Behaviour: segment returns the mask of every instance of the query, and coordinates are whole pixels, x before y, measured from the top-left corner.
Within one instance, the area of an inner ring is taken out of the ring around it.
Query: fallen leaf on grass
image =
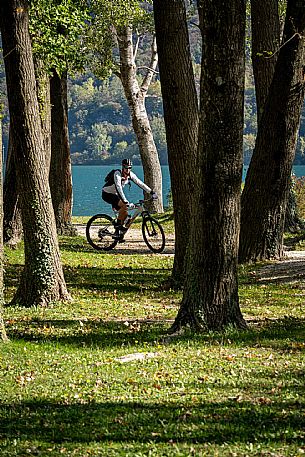
[[[239,402],[243,401],[243,399],[242,395],[238,395],[234,397],[228,397],[229,400],[233,400],[234,401]]]
[[[23,387],[24,386],[28,383],[34,380],[35,379],[35,375],[34,372],[26,372],[28,373],[24,373],[16,377],[15,379],[17,383],[18,384]]]
[[[272,400],[270,398],[266,397],[259,397],[258,399],[257,397],[257,401],[259,404],[266,405],[271,404],[272,402]]]
[[[116,358],[113,360],[123,363],[130,362],[136,360],[143,360],[153,358],[159,356],[160,354],[156,352],[151,352],[147,353],[135,353],[127,354],[127,355]]]
[[[238,355],[236,354],[230,354],[225,357],[226,359],[226,360],[230,361],[234,361],[236,356]]]

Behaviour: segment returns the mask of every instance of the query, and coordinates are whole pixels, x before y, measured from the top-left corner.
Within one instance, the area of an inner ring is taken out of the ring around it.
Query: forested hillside
[[[135,163],[140,160],[126,100],[121,83],[115,75],[108,80],[100,82],[89,75],[77,80],[70,80],[69,91],[69,120],[72,162],[76,164],[87,162],[94,163],[102,161],[106,163],[116,161],[123,156],[136,157]],[[160,157],[162,163],[167,163],[165,132],[162,111],[162,101],[159,82],[155,81],[151,86],[149,96],[145,99]]]
[[[114,163],[119,161],[124,156],[132,157],[135,163],[140,163],[140,157],[134,132],[132,127],[126,99],[120,80],[114,75],[105,80],[99,80],[92,74],[70,77],[68,98],[69,108],[69,126],[72,164],[85,164]],[[157,74],[149,89],[146,103],[161,164],[167,164],[167,152],[160,83]],[[249,164],[255,142],[256,130],[256,111],[255,94],[251,66],[248,62],[246,73],[244,132],[244,163]],[[3,127],[4,140],[3,142],[5,151],[7,150],[8,132],[8,117],[4,73],[2,56],[1,55],[0,68],[0,99],[4,104],[5,115]],[[305,164],[305,125],[304,121],[305,111],[301,117],[300,135],[296,153],[295,164]],[[194,62],[195,73],[199,83],[199,67],[200,45],[198,32],[194,26],[190,37]]]

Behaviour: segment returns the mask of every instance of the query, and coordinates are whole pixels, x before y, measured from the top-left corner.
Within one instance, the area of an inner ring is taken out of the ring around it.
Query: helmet
[[[122,167],[127,169],[131,169],[132,167],[132,161],[130,159],[126,158],[127,159],[123,159],[122,162]]]

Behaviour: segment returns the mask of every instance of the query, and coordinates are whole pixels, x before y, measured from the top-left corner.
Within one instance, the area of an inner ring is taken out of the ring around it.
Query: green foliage
[[[160,116],[154,116],[150,119],[150,123],[153,133],[155,143],[159,154],[160,161],[163,165],[163,163],[167,163],[167,151],[166,136],[165,125],[163,116],[158,115]]]
[[[176,313],[181,299],[181,292],[161,291],[161,283],[169,277],[172,265],[172,256],[167,255],[102,253],[93,252],[81,237],[61,238],[60,243],[66,278],[75,301],[65,304],[54,303],[50,308],[5,308],[5,317],[10,343],[0,346],[0,384],[1,456],[25,455],[58,456],[199,456],[298,456],[304,454],[304,413],[305,403],[304,380],[304,337],[305,325],[303,309],[304,297],[300,274],[294,282],[286,274],[282,282],[260,281],[261,265],[240,266],[240,290],[241,308],[251,327],[242,333],[230,328],[224,333],[185,334],[171,338],[165,333]],[[17,285],[24,252],[20,249],[6,252],[6,300],[11,296]]]
[[[80,0],[60,0],[51,2],[47,0],[31,0],[30,5],[30,31],[32,38],[33,52],[43,63],[47,70],[55,69],[60,74],[67,70],[74,71],[83,69],[87,58],[87,53],[84,43],[84,39],[87,32],[90,21],[90,17],[87,2]]]
[[[250,133],[246,134],[244,134],[243,151],[244,151],[244,163],[248,164],[250,162],[255,145],[255,142],[256,138],[254,134]]]
[[[93,159],[100,159],[109,157],[109,150],[112,142],[112,138],[108,134],[107,123],[96,123],[91,126],[91,135],[88,136],[86,140],[86,146],[93,151]]]
[[[118,78],[114,76],[105,81],[99,82],[90,77],[71,82],[69,93],[69,119],[72,159],[73,163],[91,162],[97,158],[96,142],[96,136],[92,130],[93,125],[98,124],[102,126],[109,140],[108,154],[102,156],[103,161],[112,159],[112,163],[123,156],[133,157],[136,161],[140,160],[134,132],[130,120],[130,115],[122,86]],[[147,108],[151,118],[159,152],[162,163],[167,163],[164,123],[162,113],[162,100],[158,93],[160,84],[154,84],[149,92],[147,100]]]
[[[123,154],[139,161],[139,151],[131,125],[128,108],[120,82],[113,76],[101,83],[94,78],[89,70],[95,71],[99,78],[107,78],[116,68],[117,55],[114,46],[112,27],[131,23],[141,33],[151,29],[151,2],[140,2],[136,0],[95,0],[89,3],[84,0],[31,0],[30,18],[33,37],[33,45],[36,55],[43,59],[48,69],[55,68],[60,72],[66,70],[73,71],[87,69],[84,77],[78,75],[69,85],[69,124],[72,158],[73,163],[90,163],[100,157],[107,162],[113,162]],[[248,49],[248,63],[246,69],[244,133],[244,161],[248,164],[252,154],[256,132],[256,108],[254,84]],[[159,80],[155,79],[152,83],[146,100],[146,104],[156,141],[161,163],[166,165],[167,157],[163,118],[162,100]],[[196,81],[198,83],[200,76],[201,42],[199,29],[192,24],[197,21],[191,9],[189,20],[190,46],[193,58]],[[0,60],[0,100],[5,102],[3,126],[4,146],[8,141],[8,110],[5,95],[4,61]],[[304,151],[305,126],[303,113],[301,118],[300,133],[297,149],[295,164],[305,164]],[[94,129],[94,124],[103,126],[107,125],[107,135],[111,144],[109,148],[103,148]],[[149,40],[143,36],[138,54],[141,65],[148,60]],[[286,1],[279,1],[281,18],[285,15]],[[101,156],[97,147],[108,152]]]
[[[115,43],[116,43],[114,29],[131,24],[135,30],[139,28],[143,31],[151,30],[151,15],[147,6],[152,2],[140,2],[137,0],[119,0],[115,1],[111,0],[93,0],[90,2],[91,18],[91,25],[86,38],[90,64],[89,68],[98,78],[104,79],[110,76],[113,71],[117,70]]]

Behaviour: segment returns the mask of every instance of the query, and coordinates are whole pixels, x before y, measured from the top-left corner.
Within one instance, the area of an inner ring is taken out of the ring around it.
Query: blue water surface
[[[75,216],[90,216],[94,214],[102,212],[111,213],[111,207],[101,199],[101,189],[104,183],[105,176],[113,169],[120,168],[120,165],[101,165],[97,166],[72,166],[73,192],[73,210],[72,214]],[[139,187],[132,183],[131,186],[125,186],[124,193],[130,202],[135,202],[143,198],[143,192]],[[164,205],[167,206],[167,198],[170,188],[170,182],[168,166],[162,166],[163,190],[163,195]],[[140,166],[133,166],[133,172],[143,181],[143,168]]]
[[[72,166],[73,188],[73,216],[89,216],[101,212],[111,213],[111,207],[101,199],[101,189],[104,182],[104,179],[108,172],[114,168],[120,168],[119,165],[101,165],[97,166]],[[170,179],[168,166],[162,166],[163,188],[163,197],[164,205],[167,206],[167,199],[170,188]],[[135,202],[144,197],[143,196],[142,190],[133,183],[129,189],[129,186],[125,187],[126,191],[126,196],[130,202]],[[305,176],[305,166],[293,166],[293,173],[298,177]],[[133,170],[139,178],[143,180],[143,170],[141,166],[134,166]],[[244,166],[243,175],[243,181],[248,167]]]

